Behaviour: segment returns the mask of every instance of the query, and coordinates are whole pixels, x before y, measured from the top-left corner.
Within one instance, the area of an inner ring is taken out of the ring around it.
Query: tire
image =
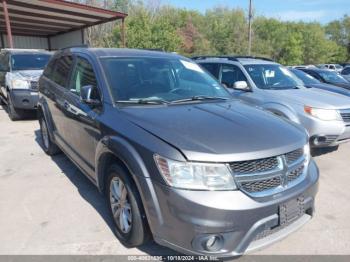
[[[48,127],[46,121],[42,115],[41,117],[39,117],[40,130],[42,145],[42,147],[44,151],[47,155],[52,156],[57,154],[61,152],[57,145],[52,141]]]
[[[131,179],[130,176],[124,169],[117,165],[113,164],[108,170],[108,177],[106,185],[106,196],[110,212],[114,222],[114,232],[119,241],[126,247],[135,247],[143,245],[150,241],[151,235],[140,196],[135,185]],[[119,189],[119,202],[116,196]],[[125,223],[127,226],[122,226],[121,221]],[[122,192],[126,192],[123,195]]]
[[[15,108],[12,102],[11,96],[9,94],[8,99],[8,103],[7,108],[8,106],[8,112],[9,116],[12,121],[16,121],[22,119],[24,115],[23,111],[19,109]]]
[[[5,104],[4,99],[1,95],[0,93],[0,106],[3,105],[7,104],[6,103]]]

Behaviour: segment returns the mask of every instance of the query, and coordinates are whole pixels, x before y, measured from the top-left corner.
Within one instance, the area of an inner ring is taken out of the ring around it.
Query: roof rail
[[[230,55],[226,56],[208,56],[202,55],[204,56],[195,56],[191,58],[191,59],[195,60],[211,58],[222,58],[227,59],[233,61],[240,61],[237,59],[244,58],[258,59],[262,60],[269,61],[273,62],[274,60],[265,57],[251,56],[239,56],[241,55],[234,56],[236,55],[228,56]]]
[[[205,59],[210,58],[221,58],[233,61],[238,61],[238,59],[234,56],[214,56],[216,55],[210,56],[203,55],[201,56],[195,56],[190,58],[193,60]]]
[[[273,62],[274,60],[269,58],[257,56],[234,56],[237,58],[243,58],[258,59],[268,61],[269,61]]]
[[[89,48],[89,45],[87,44],[83,44],[79,45],[76,45],[64,47],[59,50],[63,50],[73,48]]]
[[[136,48],[139,50],[151,51],[166,52],[164,49],[160,48]]]

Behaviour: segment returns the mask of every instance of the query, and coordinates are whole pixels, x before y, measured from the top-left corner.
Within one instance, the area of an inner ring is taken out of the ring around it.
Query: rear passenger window
[[[59,58],[56,63],[55,69],[52,73],[51,79],[59,85],[65,87],[67,83],[67,81],[71,68],[73,61],[73,57],[71,56],[64,56],[60,58]]]
[[[76,65],[74,70],[73,73],[71,82],[69,86],[70,91],[75,94],[80,95],[80,93],[81,87],[90,85],[94,87],[97,87],[97,83],[94,71],[92,66],[86,59],[79,57],[78,56]],[[95,94],[95,96],[98,96],[98,94]],[[95,97],[95,99],[98,99],[98,97]]]
[[[220,64],[210,63],[207,63],[203,64],[199,64],[210,73],[216,78],[218,79],[219,77],[220,68]]]
[[[222,67],[221,80],[222,84],[226,85],[226,87],[231,88],[233,87],[235,82],[240,81],[246,81],[247,83],[247,79],[241,70],[241,69],[234,65],[223,64]]]

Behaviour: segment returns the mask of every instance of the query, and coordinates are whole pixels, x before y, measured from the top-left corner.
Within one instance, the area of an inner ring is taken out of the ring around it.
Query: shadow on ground
[[[66,156],[62,153],[51,157],[51,158],[61,170],[64,175],[68,178],[77,189],[82,198],[90,204],[99,214],[104,220],[114,235],[114,227],[113,220],[110,215],[106,200],[99,192],[97,188]],[[159,245],[154,242],[149,243],[149,244],[138,247],[139,250],[153,256],[179,255],[178,253],[172,250],[165,247]],[[40,130],[35,130],[35,139],[42,149],[42,141],[41,137]]]
[[[29,121],[36,120],[37,118],[37,111],[35,110],[27,110],[23,116],[23,118],[19,121]],[[9,117],[10,120],[10,118],[8,114],[8,109],[6,105],[0,105],[0,109],[1,111],[5,111],[6,112],[8,117]]]

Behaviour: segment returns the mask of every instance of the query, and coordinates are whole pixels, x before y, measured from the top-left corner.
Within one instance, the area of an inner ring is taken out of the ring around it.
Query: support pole
[[[13,48],[13,40],[12,35],[10,22],[8,10],[7,5],[7,0],[3,0],[2,2],[3,6],[4,17],[5,19],[7,35],[8,45],[11,48]]]
[[[122,47],[124,48],[126,47],[126,43],[125,30],[125,18],[122,18],[121,25],[121,31]]]
[[[248,24],[249,24],[248,27],[248,54],[250,57],[251,53],[252,39],[252,15],[253,17],[252,12],[252,0],[249,0],[249,7]]]

